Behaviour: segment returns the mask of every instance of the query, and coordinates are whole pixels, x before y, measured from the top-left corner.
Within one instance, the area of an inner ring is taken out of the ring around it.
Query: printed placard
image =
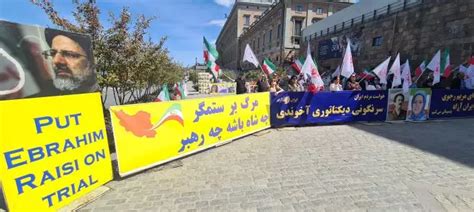
[[[90,94],[85,94],[3,101],[0,101],[0,170],[2,174],[3,191],[9,211],[54,211],[66,205],[111,180],[113,176],[106,131],[103,117],[101,101],[99,92]]]
[[[233,139],[270,127],[269,110],[269,93],[246,94],[197,99],[118,106],[111,106],[111,114],[120,176],[128,175],[162,163],[194,153],[213,146],[220,142],[224,142]]]

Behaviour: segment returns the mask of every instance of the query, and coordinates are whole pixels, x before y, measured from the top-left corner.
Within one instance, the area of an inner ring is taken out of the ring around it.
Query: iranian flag
[[[162,89],[159,94],[156,100],[155,100],[156,102],[169,101],[170,99],[170,97],[167,85],[166,84],[162,86]]]
[[[419,65],[420,66],[416,68],[415,73],[417,78],[419,78],[426,69],[427,61],[425,60]]]
[[[375,77],[374,73],[373,73],[369,70],[365,69],[364,71],[358,74],[359,77],[362,81],[362,79],[373,80]]]
[[[213,45],[209,43],[205,37],[203,37],[204,47],[204,56],[205,62],[211,61],[215,62],[218,59],[219,55],[218,51],[217,51]]]
[[[171,105],[168,109],[156,124],[155,123],[151,129],[153,130],[159,127],[165,123],[169,121],[176,121],[182,125],[183,126],[184,126],[183,115],[181,109],[181,105],[178,103]]]
[[[433,81],[433,85],[440,82],[440,78],[441,60],[441,52],[439,49],[438,51],[432,59],[430,63],[428,64],[427,68],[433,71],[433,75],[434,77]]]
[[[443,76],[447,78],[452,73],[452,69],[450,64],[450,60],[449,49],[446,49],[444,53],[442,58],[441,59],[441,69]]]
[[[299,58],[293,62],[291,66],[292,66],[295,71],[299,74],[301,73],[301,70],[305,60],[303,60],[305,59],[301,57]]]
[[[211,61],[210,60],[207,64],[208,69],[210,70],[214,78],[216,79],[220,76],[222,72],[219,65],[216,64],[218,63]]]
[[[216,64],[216,60],[217,60],[219,56],[218,52],[213,45],[210,44],[205,37],[203,37],[204,47],[204,59],[208,69],[210,70],[215,79],[217,79],[221,72],[219,65]]]
[[[185,99],[186,97],[186,93],[183,87],[183,83],[179,82],[175,84],[174,89],[176,93],[180,95],[181,99]]]
[[[263,62],[262,68],[264,72],[268,75],[269,75],[273,74],[276,70],[276,66],[267,58],[265,58]]]

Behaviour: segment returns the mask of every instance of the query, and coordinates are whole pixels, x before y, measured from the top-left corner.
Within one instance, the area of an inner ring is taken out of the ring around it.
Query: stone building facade
[[[457,65],[465,62],[474,52],[474,0],[419,0],[417,5],[397,11],[392,10],[397,5],[391,5],[392,12],[387,11],[383,14],[378,11],[374,19],[349,27],[330,34],[322,36],[315,35],[303,43],[305,47],[309,41],[311,45],[313,57],[315,57],[323,72],[327,70],[333,70],[342,63],[343,49],[341,47],[341,54],[333,58],[325,58],[328,48],[325,44],[329,42],[353,37],[357,43],[357,51],[353,52],[353,60],[356,71],[361,71],[365,68],[373,68],[391,55],[393,60],[400,52],[402,62],[409,58],[412,70],[424,60],[430,60],[438,50],[450,49],[450,64]],[[301,49],[299,54],[306,54]],[[410,0],[411,3],[417,2]],[[344,44],[340,46],[345,48]]]
[[[259,18],[262,13],[270,7],[275,0],[236,0],[236,1],[231,10],[230,14],[227,18],[226,22],[221,31],[216,41],[216,46],[219,53],[219,58],[217,62],[222,68],[234,70],[238,68],[238,62],[237,58],[239,54],[238,38],[242,33],[246,29],[254,22]]]
[[[295,55],[299,50],[302,39],[302,30],[309,25],[325,18],[342,9],[351,5],[351,3],[326,0],[282,0],[276,2],[262,14],[260,18],[255,22],[240,35],[238,43],[239,47],[239,54],[235,59],[241,69],[245,70],[254,68],[252,64],[241,62],[245,47],[248,43],[260,61],[267,57],[275,64],[280,65],[289,64]]]

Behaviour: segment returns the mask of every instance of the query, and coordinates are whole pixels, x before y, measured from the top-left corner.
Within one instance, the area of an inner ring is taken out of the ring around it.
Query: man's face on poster
[[[91,68],[90,62],[87,57],[87,54],[83,48],[75,41],[63,35],[59,35],[53,38],[49,55],[51,56],[53,69],[55,77],[53,78],[53,82],[56,88],[63,91],[71,91],[77,89],[93,75],[93,71]]]

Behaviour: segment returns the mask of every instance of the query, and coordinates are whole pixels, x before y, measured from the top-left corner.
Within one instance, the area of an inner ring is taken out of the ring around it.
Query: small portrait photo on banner
[[[388,106],[386,107],[388,108],[387,113],[387,121],[393,121],[406,120],[406,118],[408,107],[408,93],[406,94],[403,93],[402,89],[390,89],[389,92]]]
[[[409,97],[408,110],[406,121],[426,121],[429,117],[429,112],[431,96],[431,89],[423,88],[417,88],[413,89],[410,89],[409,93]]]

